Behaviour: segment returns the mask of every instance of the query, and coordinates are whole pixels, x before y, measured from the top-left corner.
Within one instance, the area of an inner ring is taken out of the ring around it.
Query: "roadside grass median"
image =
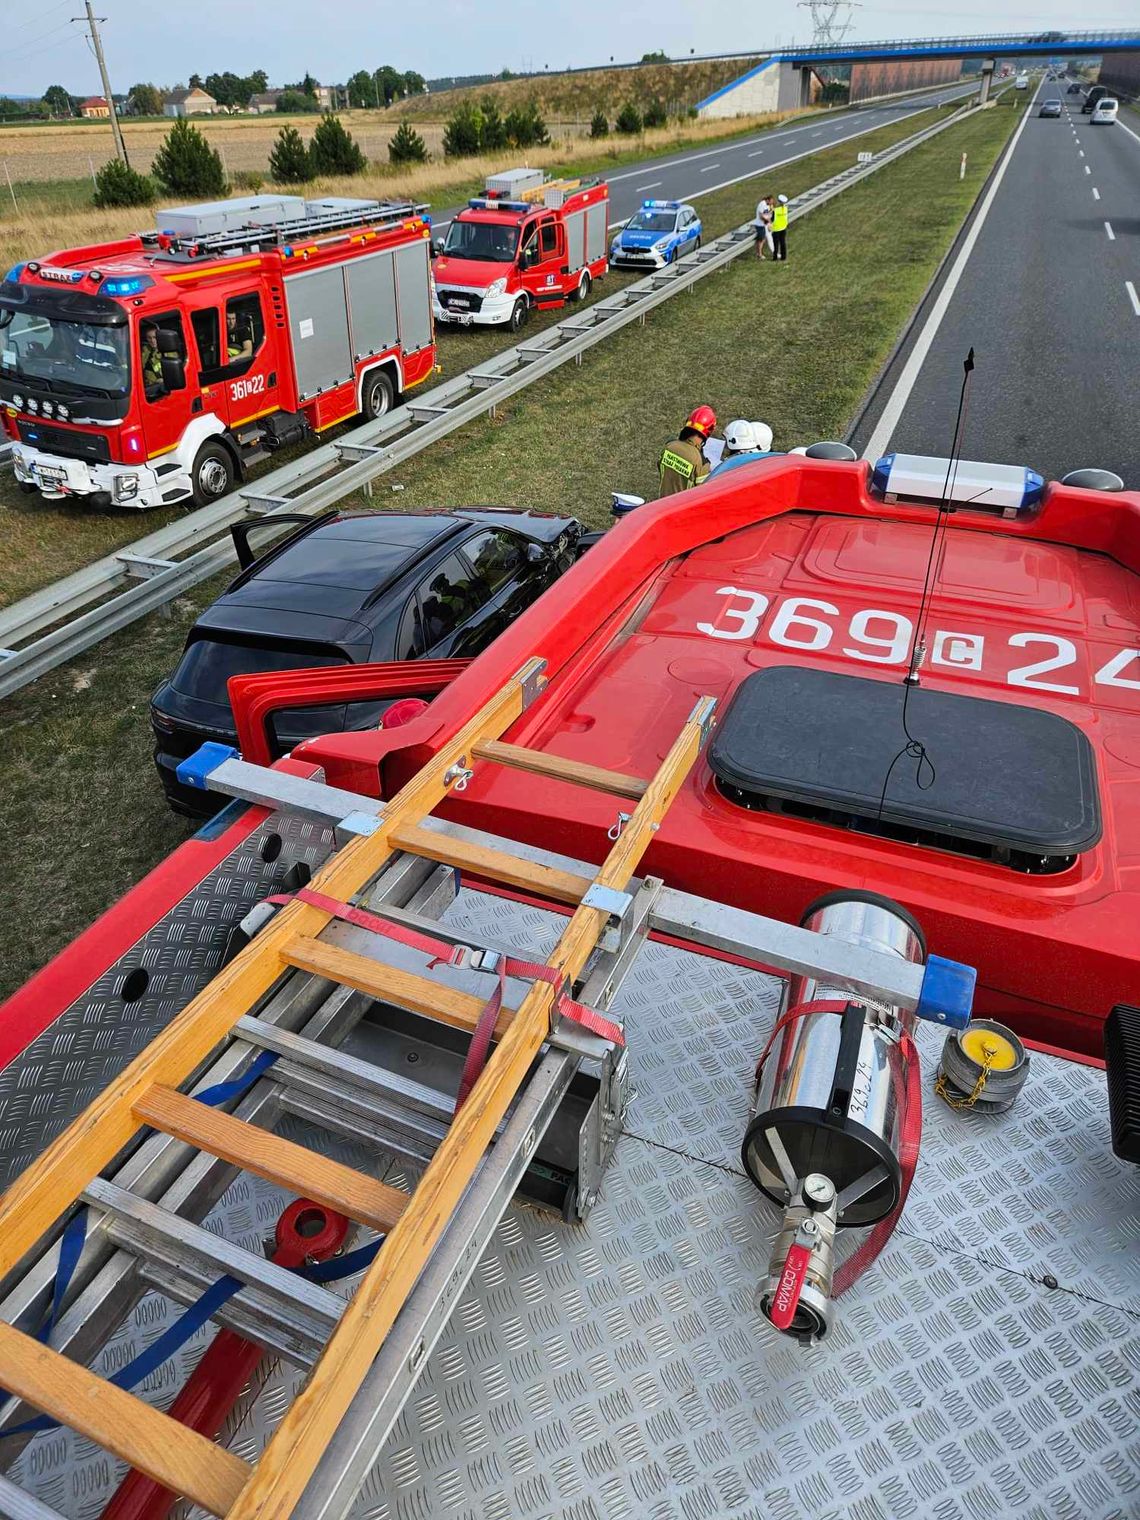
[[[737,416],[765,420],[774,428],[776,448],[841,435],[973,203],[1019,115],[1001,108],[977,114],[789,227],[787,266],[758,263],[750,253],[649,314],[645,328],[635,325],[498,407],[497,415],[469,425],[375,483],[374,497],[354,497],[344,505],[406,509],[488,503],[573,512],[594,528],[608,525],[611,488],[655,497],[657,453],[694,404],[711,402],[723,423]],[[0,885],[0,995],[15,988],[191,832],[167,810],[151,762],[147,700],[178,658],[187,629],[226,582],[222,576],[177,600],[168,616],[152,615],[0,704],[5,743],[3,789],[7,859]],[[703,210],[722,227],[743,221],[740,198],[755,202],[756,181],[706,197]],[[825,177],[816,164],[792,165],[760,183],[788,194]],[[962,151],[968,154],[965,180],[957,178]],[[947,437],[954,423],[948,398]]]

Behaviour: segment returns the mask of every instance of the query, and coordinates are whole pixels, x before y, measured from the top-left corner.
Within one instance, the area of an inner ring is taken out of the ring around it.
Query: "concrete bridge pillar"
[[[995,67],[995,60],[987,59],[982,62],[981,71],[981,82],[978,100],[978,104],[983,106],[989,101]]]

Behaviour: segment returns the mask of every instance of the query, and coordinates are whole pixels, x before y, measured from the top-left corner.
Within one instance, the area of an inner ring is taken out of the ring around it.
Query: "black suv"
[[[417,514],[333,512],[302,522],[258,559],[249,551],[248,532],[272,526],[270,522],[234,528],[241,573],[195,623],[178,666],[152,697],[151,718],[155,736],[154,759],[169,803],[177,811],[200,817],[215,812],[224,800],[181,785],[175,767],[206,741],[237,742],[226,683],[233,675],[352,663],[473,656],[482,650],[576,560],[583,528],[576,519],[489,507]],[[387,702],[365,702],[285,712],[276,726],[277,750],[283,755],[301,741],[332,730],[376,727]]]

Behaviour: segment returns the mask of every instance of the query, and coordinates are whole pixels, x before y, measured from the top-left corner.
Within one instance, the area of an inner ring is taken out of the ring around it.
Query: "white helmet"
[[[751,428],[755,441],[754,447],[761,452],[768,452],[772,450],[773,432],[770,426],[760,421],[752,421]]]
[[[756,440],[753,423],[743,419],[733,421],[724,428],[725,453],[740,453],[756,451],[759,446]]]

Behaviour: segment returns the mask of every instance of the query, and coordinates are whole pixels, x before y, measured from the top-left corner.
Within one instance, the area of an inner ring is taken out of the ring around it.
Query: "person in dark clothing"
[[[716,427],[716,415],[710,406],[702,405],[690,414],[676,439],[666,444],[659,458],[660,497],[699,485],[708,477],[710,466],[704,454],[704,447]]]

